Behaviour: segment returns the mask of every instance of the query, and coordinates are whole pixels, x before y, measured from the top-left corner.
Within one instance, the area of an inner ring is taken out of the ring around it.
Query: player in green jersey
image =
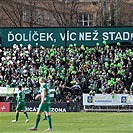
[[[16,112],[16,119],[11,121],[13,122],[17,122],[17,120],[18,122],[19,112],[22,110],[26,118],[26,122],[25,120],[26,123],[29,122],[28,113],[27,115],[26,108],[25,99],[25,95],[23,91],[22,90],[22,86],[18,86],[18,93],[16,99],[17,97],[17,101]]]
[[[47,120],[48,120],[48,124],[49,128],[44,131],[52,131],[52,124],[50,111],[50,107],[51,101],[50,103],[49,89],[48,85],[44,82],[44,78],[42,76],[39,80],[40,86],[41,94],[39,94],[35,97],[36,101],[40,96],[41,98],[41,102],[39,106],[39,108],[37,114],[35,126],[31,128],[28,129],[33,130],[37,130],[38,125],[40,121],[40,119],[42,112],[46,112]]]

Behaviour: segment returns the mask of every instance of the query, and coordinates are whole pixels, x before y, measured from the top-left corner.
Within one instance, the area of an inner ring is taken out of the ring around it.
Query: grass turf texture
[[[52,115],[53,130],[52,133],[133,133],[133,114],[131,113],[105,113],[87,112],[83,112],[77,113],[72,112],[68,113],[51,113]],[[44,131],[47,127],[47,121],[44,121],[43,118],[43,114],[42,114],[38,129],[37,131],[32,131],[28,130],[29,127],[33,127],[35,122],[36,117],[36,113],[34,112],[30,112],[28,113],[30,121],[29,123],[25,123],[25,118],[22,112],[19,116],[19,120],[17,123],[13,123],[11,122],[15,117],[15,113],[13,112],[9,112],[11,113],[0,113],[0,132],[5,133],[28,133],[35,132],[44,133]]]

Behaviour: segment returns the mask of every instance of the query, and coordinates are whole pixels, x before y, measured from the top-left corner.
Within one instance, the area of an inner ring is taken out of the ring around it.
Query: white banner
[[[117,94],[113,95],[109,94],[95,94],[95,96],[94,96],[87,94],[83,94],[83,105],[103,105],[101,106],[108,105],[132,105],[133,103],[133,96],[128,94]]]
[[[7,87],[0,87],[0,95],[4,95],[7,94]]]
[[[8,96],[6,95],[11,96],[14,94],[14,88],[1,87],[0,88],[0,96]]]
[[[5,96],[15,94],[19,93],[18,92],[18,88],[10,88],[4,87],[0,87],[0,96]],[[24,93],[26,94],[30,94],[30,89],[28,88],[22,88],[22,91],[26,92]],[[50,97],[53,98],[54,98],[54,95],[55,89],[50,89]]]
[[[23,91],[25,92],[29,90],[30,92],[29,88],[22,88],[22,92]],[[17,94],[18,92],[18,88],[14,88],[14,94]]]

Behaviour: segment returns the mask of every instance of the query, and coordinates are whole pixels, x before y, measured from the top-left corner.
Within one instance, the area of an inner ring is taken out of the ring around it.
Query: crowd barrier
[[[117,94],[113,95],[109,94],[95,94],[94,96],[92,95],[87,94],[83,94],[83,110],[86,111],[101,111],[99,112],[104,111],[128,111],[132,112],[133,110],[133,95],[125,94]]]
[[[94,96],[87,94],[83,94],[83,111],[95,111],[99,112],[106,111],[122,111],[133,112],[133,95],[125,94],[118,94],[114,95],[108,94],[102,95],[104,94],[95,94],[95,96]],[[78,112],[82,110],[81,107],[80,102],[69,102],[71,103],[61,102],[62,103],[56,102],[57,103],[52,102],[51,105],[51,111],[54,112]],[[16,108],[16,103],[14,102],[0,102],[0,112],[14,112]],[[39,102],[35,102],[34,101],[30,102],[27,102],[26,104],[27,108],[27,112],[36,112],[38,108],[39,104]]]
[[[51,112],[78,112],[80,111],[79,106],[79,104],[75,102],[70,102],[72,103],[68,104],[64,102],[60,103],[51,103]],[[16,103],[14,102],[10,102],[12,103],[8,102],[0,102],[0,112],[14,112],[16,108]],[[27,111],[28,112],[37,112],[38,106],[39,106],[39,102],[28,102],[26,103]]]

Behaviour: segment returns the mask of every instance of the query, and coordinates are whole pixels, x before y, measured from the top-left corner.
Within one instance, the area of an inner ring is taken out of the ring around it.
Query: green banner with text
[[[2,47],[11,47],[15,44],[19,45],[22,44],[24,45],[22,46],[28,46],[26,45],[31,44],[34,48],[36,45],[40,46],[44,46],[49,47],[53,44],[58,47],[59,46],[69,46],[67,45],[76,43],[78,45],[76,46],[81,46],[82,44],[86,46],[95,46],[98,42],[102,47],[104,39],[107,43],[108,44],[114,44],[118,42],[127,43],[131,43],[131,41],[133,38],[133,27],[36,27],[32,28],[1,28],[0,30],[1,34],[0,34],[2,41]]]

